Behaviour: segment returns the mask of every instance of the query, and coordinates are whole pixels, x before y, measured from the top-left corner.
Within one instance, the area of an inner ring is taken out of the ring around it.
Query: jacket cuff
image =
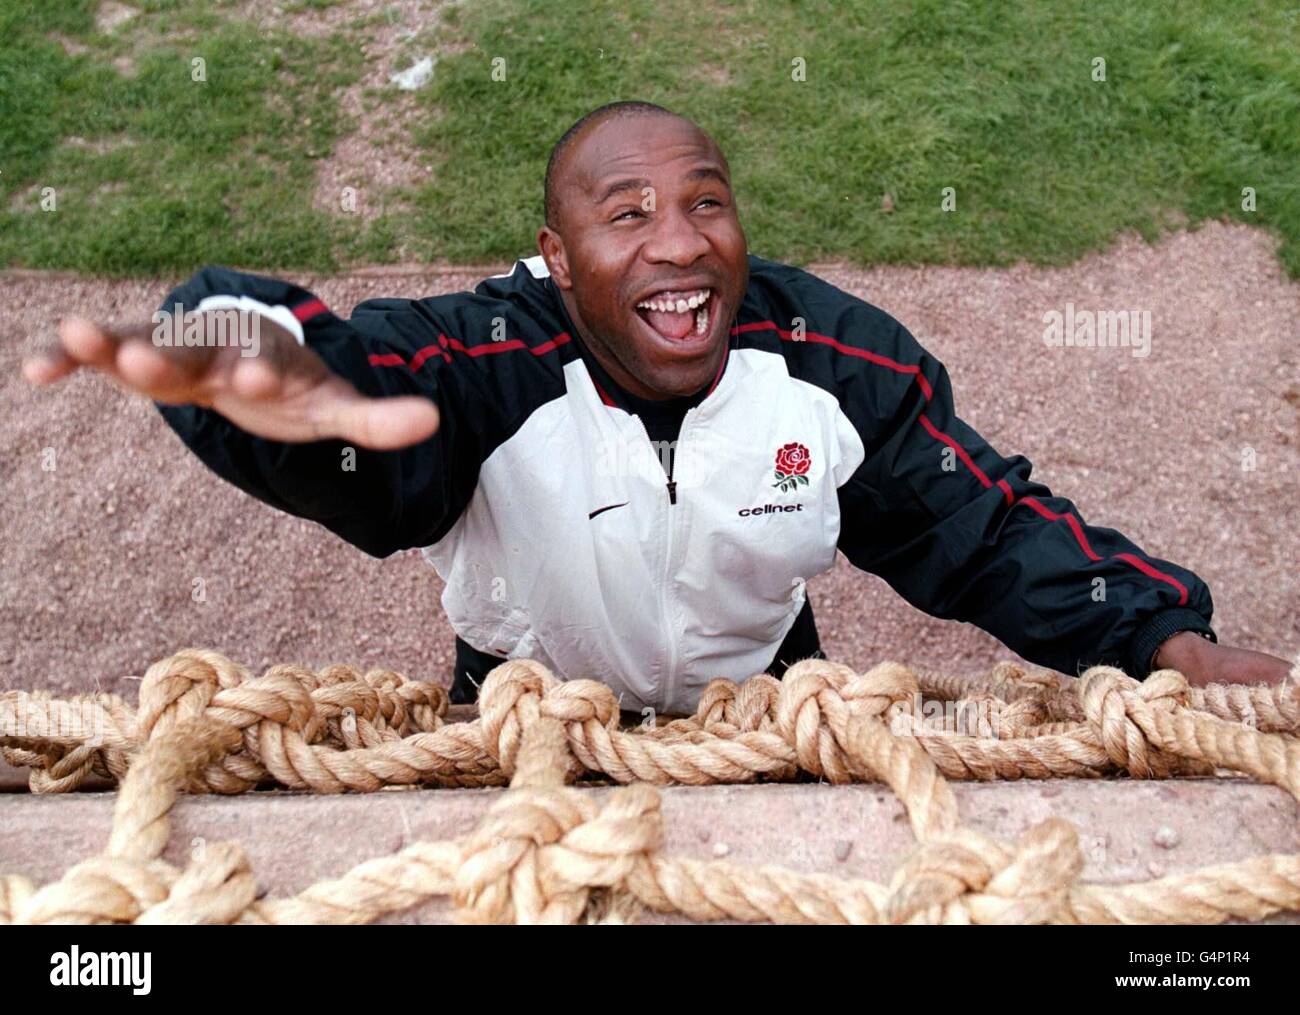
[[[1217,642],[1217,637],[1209,624],[1201,614],[1189,608],[1179,607],[1165,610],[1153,616],[1131,640],[1128,661],[1128,670],[1131,676],[1139,680],[1145,679],[1152,671],[1155,655],[1161,645],[1172,636],[1183,631],[1193,631],[1213,642]]]
[[[248,312],[255,312],[267,317],[291,333],[300,345],[305,345],[304,329],[289,307],[282,305],[272,306],[247,296],[218,294],[205,297],[193,308],[196,313],[209,310],[232,309]]]

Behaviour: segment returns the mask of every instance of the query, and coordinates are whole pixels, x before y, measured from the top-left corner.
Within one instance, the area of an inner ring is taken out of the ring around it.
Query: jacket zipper
[[[669,507],[667,523],[667,540],[664,569],[660,589],[660,609],[667,640],[668,663],[664,682],[665,688],[659,705],[666,710],[675,690],[677,659],[677,646],[675,634],[672,628],[669,607],[668,585],[670,580],[674,546],[675,520],[671,507],[676,504],[676,483],[673,477],[690,418],[695,409],[691,408],[684,416],[668,472],[667,489],[669,496]],[[649,445],[654,448],[643,420],[636,416]]]
[[[677,458],[681,443],[681,436],[679,431],[677,443],[677,447],[672,449],[667,476],[667,488],[670,506],[677,504],[676,493],[676,483],[674,479],[675,467],[677,462]],[[685,417],[683,417],[683,429],[685,424]],[[643,429],[645,429],[644,422],[642,422]],[[649,439],[647,429],[647,440]]]

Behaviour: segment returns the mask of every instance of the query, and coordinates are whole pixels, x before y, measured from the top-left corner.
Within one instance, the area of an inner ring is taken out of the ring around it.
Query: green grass
[[[342,123],[332,94],[358,77],[360,56],[341,39],[305,40],[286,35],[268,37],[217,13],[205,3],[153,3],[111,36],[93,31],[93,3],[20,0],[0,14],[0,263],[123,274],[149,274],[211,261],[282,267],[331,267],[341,239],[331,218],[311,209],[316,160],[329,152]],[[72,57],[49,35],[56,32],[90,50]],[[133,59],[135,76],[123,76],[112,64],[119,56]],[[41,210],[40,201],[45,188],[53,188],[54,211]],[[194,59],[203,59],[205,82],[193,81]],[[76,137],[98,148],[67,143]]]
[[[612,98],[649,98],[690,114],[717,137],[731,161],[751,250],[795,262],[836,256],[859,262],[991,264],[1067,262],[1131,229],[1150,239],[1177,225],[1224,217],[1272,228],[1289,272],[1300,274],[1300,8],[1187,0],[1175,8],[1103,0],[1081,7],[1041,3],[735,2],[621,0],[584,5],[490,0],[451,10],[392,63],[395,70],[425,48],[455,43],[462,52],[440,59],[409,141],[433,170],[426,183],[389,195],[392,211],[370,222],[311,211],[316,161],[347,128],[330,94],[363,71],[358,47],[385,14],[319,39],[252,32],[215,3],[156,3],[107,39],[94,32],[87,3],[24,1],[0,20],[0,264],[144,274],[216,261],[273,269],[316,268],[407,258],[459,262],[501,261],[530,250],[541,213],[541,178],[549,145],[581,113]],[[37,186],[55,186],[62,202],[56,214],[16,209],[10,195]],[[67,136],[131,138],[135,143],[100,156],[62,143]],[[207,86],[188,83],[188,57],[210,51]],[[125,48],[137,53],[138,78],[124,80],[110,64]],[[91,46],[89,54],[67,58],[51,31]],[[492,57],[506,59],[506,81],[491,79]],[[1257,211],[1241,209],[1243,187],[1256,189]],[[940,210],[944,187],[956,189],[956,211]],[[806,60],[807,81],[791,80],[793,58]],[[1091,79],[1095,57],[1106,59],[1106,81]],[[330,6],[308,0],[292,10]]]

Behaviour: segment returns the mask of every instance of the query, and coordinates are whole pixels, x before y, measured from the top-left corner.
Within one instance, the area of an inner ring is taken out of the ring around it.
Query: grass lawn
[[[396,260],[490,262],[531,251],[540,214],[542,173],[550,144],[583,111],[616,98],[646,98],[689,113],[716,136],[730,158],[752,250],[780,259],[985,264],[1069,261],[1132,228],[1151,238],[1170,227],[1225,216],[1275,229],[1288,271],[1300,275],[1300,7],[1193,0],[1171,6],[1100,0],[1081,8],[1065,3],[705,2],[630,0],[573,5],[503,0],[444,6],[436,19],[408,24],[398,43],[374,44],[402,15],[395,6],[350,19],[330,0],[282,0],[284,24],[252,25],[239,16],[250,3],[150,0],[116,28],[98,28],[90,0],[9,0],[0,11],[0,265],[146,275],[217,262],[271,270],[323,269]],[[347,215],[313,201],[322,164],[358,128],[408,150],[428,171],[389,188],[376,215]],[[338,98],[372,74],[400,69],[426,52],[438,56],[432,83],[407,97],[408,116],[384,134],[397,94],[390,86],[366,87],[359,115]],[[290,19],[322,18],[323,30],[302,32]],[[55,211],[41,210],[44,188],[54,188]],[[204,59],[205,82],[192,80],[195,57]],[[1254,189],[1256,210],[1241,207],[1246,187]],[[955,210],[942,208],[944,188],[953,188]]]

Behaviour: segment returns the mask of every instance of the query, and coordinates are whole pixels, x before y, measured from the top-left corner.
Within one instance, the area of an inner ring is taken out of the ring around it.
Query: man
[[[748,256],[725,159],[713,140],[687,119],[646,103],[617,103],[589,113],[558,142],[548,164],[539,254],[468,292],[419,300],[371,299],[344,320],[294,284],[209,268],[170,294],[163,307],[203,316],[234,308],[259,316],[262,351],[158,346],[148,325],[115,333],[76,318],[63,322],[61,352],[27,364],[29,379],[45,384],[83,365],[157,401],[166,420],[205,463],[240,488],[285,511],[314,519],[373,556],[419,546],[447,583],[442,603],[458,638],[454,699],[470,700],[484,675],[504,658],[536,658],[565,678],[591,677],[610,683],[627,707],[687,713],[712,677],[739,679],[821,653],[804,582],[832,567],[837,547],[859,568],[881,575],[912,604],[934,615],[978,624],[1031,661],[1072,674],[1098,662],[1119,665],[1140,679],[1154,668],[1177,667],[1192,681],[1283,681],[1289,664],[1273,656],[1215,645],[1210,591],[1191,571],[1150,557],[1116,531],[1085,526],[1072,504],[1030,480],[1030,462],[1001,456],[955,415],[945,369],[887,314],[799,270]]]

